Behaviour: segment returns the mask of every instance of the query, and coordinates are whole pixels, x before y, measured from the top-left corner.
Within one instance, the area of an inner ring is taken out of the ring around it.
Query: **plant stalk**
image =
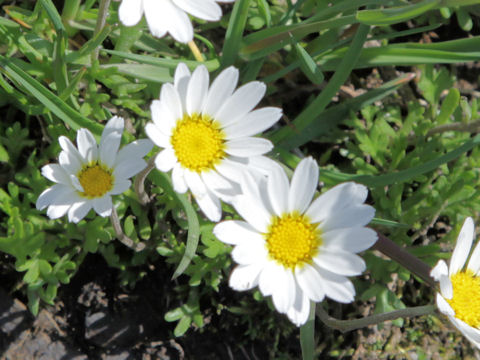
[[[115,207],[113,207],[112,212],[110,217],[111,221],[118,240],[123,244],[129,248],[137,252],[142,251],[146,247],[145,243],[142,242],[136,243],[134,241],[124,234]]]
[[[146,168],[139,173],[135,178],[134,184],[134,188],[137,195],[139,201],[142,206],[144,206],[150,201],[150,197],[148,195],[145,191],[144,184],[146,178],[155,166],[155,161],[157,154],[154,154],[149,160]]]
[[[105,25],[109,7],[110,3],[111,0],[100,0],[100,2],[98,14],[97,21],[93,37],[94,37],[101,32],[101,31]],[[92,52],[91,57],[91,62],[93,63],[98,59],[99,53],[99,47],[98,47]]]

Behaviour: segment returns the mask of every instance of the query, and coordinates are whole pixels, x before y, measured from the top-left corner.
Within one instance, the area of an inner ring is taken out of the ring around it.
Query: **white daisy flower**
[[[456,245],[452,255],[449,269],[444,260],[440,260],[431,272],[431,276],[436,280],[440,282],[440,293],[437,293],[436,302],[440,312],[446,315],[458,330],[478,348],[480,348],[480,250],[479,242],[475,248],[465,270],[464,266],[470,253],[471,248],[474,236],[474,223],[472,218],[468,217],[465,221],[458,236]]]
[[[190,189],[204,214],[212,221],[219,221],[221,217],[221,208],[220,199],[227,201],[240,192],[239,181],[243,172],[274,166],[274,161],[262,156],[273,148],[273,144],[268,140],[252,136],[274,125],[282,115],[281,108],[267,107],[251,111],[259,102],[265,93],[266,87],[262,82],[254,81],[246,84],[234,91],[238,80],[239,71],[234,66],[223,70],[209,88],[209,75],[205,66],[201,65],[191,74],[185,64],[179,64],[176,70],[173,84],[167,83],[162,86],[160,100],[152,101],[151,110],[153,122],[146,125],[146,133],[155,144],[164,149],[157,156],[155,162],[157,168],[164,172],[172,171],[173,187],[179,193],[184,193]]]
[[[320,195],[316,200],[312,201],[318,182],[318,167],[315,161],[310,157],[301,161],[297,167],[290,183],[283,169],[273,171],[267,179],[259,182],[247,175],[242,185],[243,193],[232,202],[236,210],[246,221],[229,220],[217,224],[212,232],[224,243],[233,245],[232,258],[239,264],[230,275],[229,284],[235,290],[242,291],[251,289],[258,285],[263,296],[272,296],[274,306],[281,313],[285,313],[293,323],[299,326],[306,322],[310,309],[310,301],[321,302],[326,296],[343,304],[354,301],[355,290],[353,284],[347,277],[361,274],[365,269],[365,263],[356,253],[367,249],[375,243],[378,234],[373,230],[365,227],[374,216],[374,208],[364,203],[368,193],[365,186],[351,182],[341,184]]]
[[[47,164],[42,169],[42,175],[56,184],[42,192],[37,201],[36,206],[39,211],[48,207],[47,214],[51,219],[56,219],[68,213],[68,221],[76,223],[83,219],[92,208],[101,216],[105,217],[110,215],[112,210],[112,201],[111,196],[123,193],[130,187],[131,183],[128,179],[144,169],[147,165],[143,158],[154,146],[149,139],[136,140],[119,150],[120,142],[124,127],[124,120],[116,116],[109,120],[103,131],[99,146],[90,131],[86,129],[80,129],[77,133],[77,149],[67,137],[61,135],[59,142],[62,150],[59,156],[59,164]]]
[[[193,39],[193,29],[189,14],[197,18],[209,21],[219,21],[222,15],[222,10],[220,6],[217,2],[232,2],[235,0],[123,0],[119,8],[119,20],[126,26],[132,26],[138,23],[144,14],[151,33],[157,37],[163,37],[168,31],[175,40],[183,43],[187,43]]]

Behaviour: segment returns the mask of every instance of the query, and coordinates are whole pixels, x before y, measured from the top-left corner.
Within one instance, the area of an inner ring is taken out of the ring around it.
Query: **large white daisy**
[[[374,217],[375,209],[364,203],[368,193],[365,186],[350,182],[336,186],[321,195],[312,202],[318,181],[318,166],[312,158],[306,158],[298,164],[290,184],[284,170],[274,169],[267,180],[257,180],[247,175],[242,185],[243,191],[233,202],[235,209],[246,221],[231,220],[222,222],[215,226],[214,233],[222,242],[233,245],[232,257],[239,264],[232,272],[229,283],[232,288],[239,291],[249,290],[258,285],[262,295],[272,296],[274,307],[281,313],[285,313],[298,327],[306,322],[310,309],[310,301],[321,302],[325,296],[344,304],[354,300],[355,291],[353,283],[346,277],[361,274],[365,269],[365,263],[357,254],[373,245],[378,237],[374,230],[364,227]]]
[[[474,236],[474,223],[472,218],[468,217],[465,221],[458,236],[456,245],[452,255],[449,269],[444,260],[440,260],[431,272],[431,276],[436,280],[440,282],[440,293],[437,293],[436,299],[437,305],[440,311],[447,316],[457,329],[478,348],[480,347],[480,242],[475,248],[465,269],[464,267],[470,252]]]
[[[61,136],[58,140],[62,150],[59,156],[59,164],[47,164],[42,169],[42,175],[56,184],[42,192],[37,201],[36,205],[37,209],[42,210],[48,206],[47,215],[52,219],[56,219],[68,213],[68,221],[76,223],[83,219],[92,208],[101,216],[105,217],[110,215],[112,210],[112,201],[111,196],[122,193],[130,187],[131,183],[128,179],[144,169],[147,165],[143,158],[153,147],[153,143],[148,139],[137,140],[124,147],[119,151],[120,142],[124,127],[124,120],[116,116],[109,120],[103,131],[99,146],[90,131],[86,129],[80,129],[77,133],[77,149],[67,137]]]
[[[175,191],[183,193],[190,189],[203,212],[211,221],[219,221],[221,217],[221,208],[220,199],[227,201],[240,190],[239,182],[243,172],[272,166],[273,161],[262,155],[271,150],[273,146],[271,142],[265,139],[252,136],[274,125],[281,116],[281,108],[267,107],[251,111],[264,95],[266,88],[265,84],[255,81],[246,84],[234,91],[238,80],[239,71],[234,66],[223,70],[209,88],[209,75],[205,66],[201,65],[191,74],[185,64],[179,64],[176,70],[173,84],[167,83],[162,86],[160,100],[152,101],[151,110],[153,122],[146,125],[146,133],[155,144],[164,149],[157,156],[155,162],[157,168],[164,172],[172,171],[172,178]]]
[[[144,14],[151,33],[157,37],[163,37],[168,31],[175,40],[183,43],[187,43],[193,39],[193,27],[188,15],[189,14],[197,18],[209,21],[219,21],[222,15],[222,10],[217,2],[232,2],[235,0],[123,0],[119,8],[119,18],[122,23],[127,26],[132,26],[138,23]]]

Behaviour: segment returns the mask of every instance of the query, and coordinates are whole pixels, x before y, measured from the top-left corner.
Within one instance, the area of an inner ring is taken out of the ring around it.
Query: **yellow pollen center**
[[[178,121],[171,137],[171,142],[176,156],[179,162],[183,167],[196,172],[201,172],[205,170],[213,169],[216,164],[218,164],[225,154],[224,149],[225,135],[221,130],[218,122],[204,115],[193,114],[192,116],[186,114],[182,120]]]
[[[265,236],[268,250],[270,257],[285,267],[293,270],[296,266],[300,266],[305,263],[311,263],[313,257],[318,253],[318,248],[322,242],[319,230],[315,224],[311,224],[307,218],[298,214],[293,213],[278,217],[274,217],[269,227],[269,231]]]
[[[88,198],[94,198],[101,197],[111,190],[113,186],[113,175],[112,177],[111,172],[96,164],[85,167],[79,172],[77,176],[82,187],[83,187],[84,191],[81,195]]]
[[[451,300],[446,299],[455,312],[455,317],[463,321],[469,325],[476,328],[480,328],[480,277],[474,275],[474,274],[471,270],[467,270],[464,272],[460,272],[455,274],[450,278],[453,286],[453,296]]]

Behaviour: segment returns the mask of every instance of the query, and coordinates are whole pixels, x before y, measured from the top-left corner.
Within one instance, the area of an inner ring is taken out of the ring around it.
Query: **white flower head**
[[[128,179],[144,169],[147,165],[143,158],[153,147],[153,143],[148,139],[137,140],[125,146],[119,151],[120,143],[124,127],[124,119],[115,116],[105,125],[99,146],[90,131],[82,128],[77,133],[77,149],[67,137],[61,135],[59,142],[62,150],[59,156],[59,164],[47,164],[42,169],[42,175],[56,184],[42,192],[37,201],[36,206],[39,211],[48,207],[47,214],[51,219],[56,219],[68,213],[68,221],[76,223],[83,219],[92,208],[101,216],[105,217],[110,215],[112,210],[112,201],[111,196],[123,193],[130,187],[131,183]]]
[[[219,21],[222,15],[222,10],[217,2],[232,2],[235,0],[122,0],[119,9],[119,20],[126,26],[132,26],[138,23],[144,14],[151,33],[157,37],[163,37],[168,31],[175,40],[183,43],[187,43],[193,39],[193,29],[191,21],[188,14],[200,19],[208,21]]]
[[[475,235],[473,218],[467,217],[458,236],[456,245],[452,255],[449,268],[444,260],[440,260],[431,272],[431,276],[440,283],[440,293],[437,293],[436,300],[439,311],[445,314],[458,330],[478,348],[480,347],[480,242],[475,248],[465,269],[464,268],[472,246],[474,235]]]
[[[184,63],[178,65],[175,73],[174,84],[167,83],[162,86],[160,100],[152,101],[151,110],[153,122],[146,125],[146,133],[155,144],[164,149],[157,156],[155,162],[157,168],[164,172],[172,171],[173,187],[179,193],[183,193],[190,189],[204,214],[212,221],[219,221],[221,217],[221,208],[220,199],[228,201],[241,190],[239,183],[243,172],[272,166],[273,161],[262,155],[273,149],[273,144],[265,139],[252,136],[274,125],[281,116],[281,108],[267,107],[251,111],[264,95],[267,86],[257,81],[250,82],[235,90],[239,73],[236,68],[230,67],[222,71],[210,87],[208,70],[202,64],[191,74]]]
[[[316,162],[310,157],[301,161],[295,171],[290,183],[283,169],[273,170],[266,180],[257,181],[252,177],[247,175],[242,186],[244,193],[232,201],[235,208],[245,221],[230,220],[219,223],[212,231],[222,242],[233,245],[232,258],[239,264],[232,272],[229,283],[232,288],[239,291],[249,290],[258,285],[262,295],[271,296],[275,307],[280,313],[285,313],[293,323],[299,326],[306,322],[310,309],[310,301],[321,302],[326,296],[343,304],[354,301],[355,290],[353,284],[347,277],[361,274],[365,269],[364,260],[356,254],[372,246],[378,238],[375,231],[364,226],[374,217],[375,209],[364,203],[368,193],[365,186],[351,182],[340,184],[327,191],[312,201],[318,182],[318,167]]]

